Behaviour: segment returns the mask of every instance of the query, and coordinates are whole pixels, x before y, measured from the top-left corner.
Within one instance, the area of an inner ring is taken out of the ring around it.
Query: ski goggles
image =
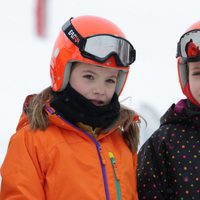
[[[70,20],[65,23],[62,27],[62,29],[66,36],[78,47],[80,51],[82,56],[101,63],[105,62],[107,59],[113,55],[115,57],[116,63],[119,66],[127,66],[131,64],[135,61],[136,56],[136,52],[134,48],[131,43],[127,40],[123,38],[108,34],[103,34],[93,35],[85,38],[80,35],[74,27],[71,22],[72,17]]]
[[[193,30],[186,33],[181,37],[177,45],[177,56],[175,57],[182,57],[185,61],[189,62],[193,62],[198,61],[200,60],[200,29],[195,29],[197,30]]]

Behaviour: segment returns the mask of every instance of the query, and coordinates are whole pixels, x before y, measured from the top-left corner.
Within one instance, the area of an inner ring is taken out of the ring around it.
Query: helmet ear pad
[[[65,89],[69,81],[71,72],[72,62],[68,62],[66,65],[64,72],[63,78],[63,82],[61,87],[60,90],[61,91]]]
[[[116,89],[115,91],[119,96],[121,92],[122,91],[124,86],[129,72],[128,71],[120,70],[119,71],[119,72],[117,80]]]
[[[182,58],[178,58],[178,62],[177,64],[178,70],[179,82],[181,86],[182,91],[185,96],[190,99],[192,98],[193,100],[192,94],[191,96],[189,81],[188,75],[189,73],[188,69],[188,65],[186,61]]]
[[[187,62],[183,59],[179,57],[178,60],[177,65],[178,69],[179,83],[180,83],[183,94],[193,103],[199,106],[200,106],[200,105],[197,101],[193,96],[190,89],[189,78],[188,79],[189,75],[189,70]]]
[[[181,58],[179,58],[178,61],[177,65],[178,69],[179,81],[183,92],[186,96],[185,91],[185,90],[188,84],[189,84],[188,75],[188,67],[186,62]]]

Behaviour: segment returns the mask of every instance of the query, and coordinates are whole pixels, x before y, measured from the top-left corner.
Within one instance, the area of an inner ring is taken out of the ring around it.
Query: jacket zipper
[[[110,198],[108,186],[106,171],[105,164],[105,158],[104,158],[100,144],[96,141],[94,141],[96,145],[99,158],[101,165],[102,172],[104,184],[105,192],[106,196],[106,200],[110,200]]]
[[[88,136],[94,143],[96,147],[98,155],[100,161],[101,167],[103,178],[105,192],[106,198],[106,200],[110,200],[110,196],[108,186],[106,171],[105,164],[105,159],[103,155],[101,147],[99,142],[96,141],[91,135],[84,131],[78,128],[63,118],[61,117],[63,116],[57,115],[58,117],[67,123],[74,127],[74,128],[79,130]],[[46,106],[47,110],[52,114],[54,114],[54,113],[51,109],[51,108]]]
[[[120,181],[117,168],[116,161],[114,156],[112,152],[109,152],[109,155],[111,163],[113,170],[115,183],[117,195],[117,200],[121,200],[121,193],[120,184],[119,180]]]

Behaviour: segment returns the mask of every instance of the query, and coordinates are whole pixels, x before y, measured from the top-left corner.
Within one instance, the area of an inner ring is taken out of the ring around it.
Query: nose
[[[106,89],[104,85],[103,84],[99,84],[93,88],[93,94],[98,95],[104,95],[105,93],[105,89]]]

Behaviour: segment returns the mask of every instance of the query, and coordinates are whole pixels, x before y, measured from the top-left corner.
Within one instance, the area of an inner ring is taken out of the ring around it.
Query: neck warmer
[[[50,104],[56,111],[56,113],[63,117],[65,119],[69,121],[74,124],[78,123],[76,122],[81,122],[88,125],[92,126],[93,128],[98,127],[106,128],[110,125],[117,119],[119,115],[120,105],[118,100],[118,96],[115,92],[110,103],[106,105],[102,106],[97,106],[80,94],[75,90],[68,84],[64,91],[60,92],[53,92],[53,98],[50,103]]]

